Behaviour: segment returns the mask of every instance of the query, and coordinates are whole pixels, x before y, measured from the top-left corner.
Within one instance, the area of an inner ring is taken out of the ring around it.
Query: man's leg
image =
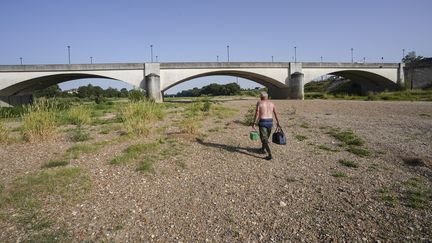
[[[273,158],[272,157],[271,151],[269,145],[268,139],[270,135],[272,129],[264,127],[260,127],[260,133],[262,145],[262,147],[266,152],[267,150],[268,155],[265,159],[269,160]]]

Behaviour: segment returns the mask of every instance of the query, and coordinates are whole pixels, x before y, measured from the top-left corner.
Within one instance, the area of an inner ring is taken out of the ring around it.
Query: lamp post
[[[364,56],[363,59],[363,63],[365,63],[366,58]]]
[[[353,63],[353,50],[355,49],[351,48],[350,51],[351,49],[351,63]]]
[[[382,64],[383,66],[383,57],[381,57]]]
[[[322,64],[323,60],[323,56],[320,56],[320,61]]]
[[[274,61],[274,56],[271,56],[272,64]]]
[[[93,64],[93,58],[94,57],[90,56],[90,64]]]
[[[153,45],[152,44],[150,45],[151,51],[151,61],[153,64]]]
[[[297,62],[296,51],[296,45],[294,48],[294,62],[296,63]]]
[[[24,58],[20,57],[20,64],[23,65],[23,59]]]
[[[219,62],[219,56],[217,54],[216,58],[217,56],[217,62]]]
[[[402,61],[405,57],[405,49],[402,49],[402,53],[403,53],[402,57]]]
[[[156,62],[158,62],[158,56],[156,54],[155,59],[156,57]]]
[[[230,62],[230,56],[229,47],[231,46],[227,45],[227,61]]]
[[[71,64],[70,55],[70,46],[69,45],[67,46],[68,50],[68,63]]]

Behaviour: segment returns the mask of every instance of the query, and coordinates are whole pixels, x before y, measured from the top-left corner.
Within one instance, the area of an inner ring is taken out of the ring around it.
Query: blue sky
[[[397,1],[385,0],[364,0],[360,1],[342,0],[306,0],[302,1],[276,0],[220,0],[216,1],[196,0],[111,1],[107,0],[77,0],[73,1],[53,0],[2,0],[0,4],[0,64],[19,64],[19,57],[23,57],[23,63],[30,64],[67,63],[67,45],[71,46],[71,63],[89,63],[91,55],[95,63],[145,62],[150,60],[150,45],[154,44],[154,54],[162,62],[216,61],[216,55],[221,61],[226,60],[226,45],[230,45],[230,61],[271,61],[271,55],[277,61],[290,61],[294,54],[294,46],[297,46],[297,60],[302,61],[319,61],[322,55],[324,61],[337,62],[349,62],[351,58],[350,48],[354,48],[354,61],[361,61],[365,56],[367,62],[380,62],[383,56],[385,62],[399,62],[402,56],[402,49],[413,51],[422,56],[432,56],[432,1],[426,0]],[[209,82],[217,81],[223,83],[235,81],[234,77],[212,77],[187,82],[172,88],[171,93],[182,89],[205,85]],[[116,87],[123,87],[125,83],[99,80],[93,82]],[[257,86],[257,84],[240,79],[241,86],[250,87]],[[67,85],[71,86],[88,82],[85,80]]]

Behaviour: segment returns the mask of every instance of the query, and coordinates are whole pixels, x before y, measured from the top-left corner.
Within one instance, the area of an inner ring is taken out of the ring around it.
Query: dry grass
[[[44,99],[40,99],[35,103],[27,107],[25,112],[22,117],[23,123],[21,131],[24,139],[27,141],[31,142],[48,140],[53,138],[57,135],[57,131],[56,116],[55,109],[51,103]]]

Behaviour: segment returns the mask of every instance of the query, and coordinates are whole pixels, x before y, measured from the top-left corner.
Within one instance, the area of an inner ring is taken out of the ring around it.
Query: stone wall
[[[406,87],[411,87],[411,82],[414,89],[418,89],[432,87],[432,63],[428,64],[418,64],[414,65],[410,64],[406,64],[405,69],[404,67],[404,72]]]

